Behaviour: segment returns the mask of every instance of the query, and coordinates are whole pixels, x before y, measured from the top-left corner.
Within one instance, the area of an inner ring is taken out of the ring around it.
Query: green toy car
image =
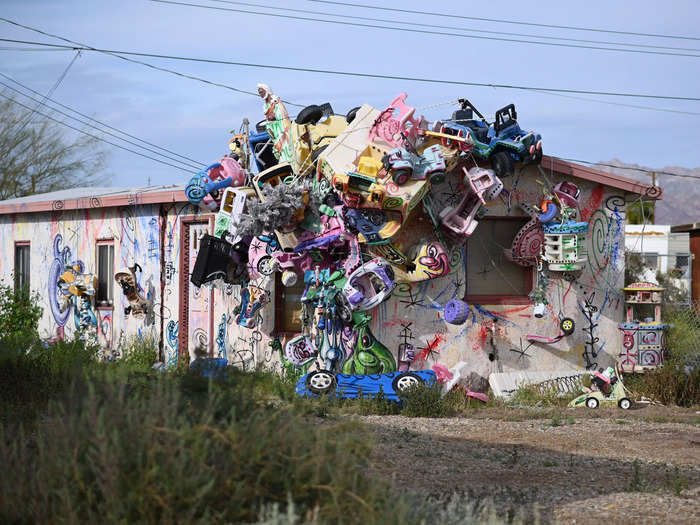
[[[608,369],[595,372],[592,378],[592,385],[598,389],[589,389],[574,399],[568,404],[569,408],[573,408],[585,406],[591,409],[596,409],[602,404],[611,405],[616,403],[618,407],[624,410],[628,410],[631,406],[633,402],[627,396],[628,392],[621,380],[611,366]]]

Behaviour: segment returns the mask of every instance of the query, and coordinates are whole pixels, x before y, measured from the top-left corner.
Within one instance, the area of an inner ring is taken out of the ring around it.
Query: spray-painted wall
[[[119,352],[119,343],[132,336],[153,337],[161,346],[163,361],[173,365],[181,354],[193,360],[198,348],[247,369],[262,366],[285,370],[280,353],[268,344],[274,337],[274,289],[270,289],[272,301],[258,312],[256,328],[248,329],[235,323],[236,307],[241,303],[241,287],[219,282],[197,288],[188,282],[202,233],[211,232],[213,216],[185,203],[166,203],[104,208],[97,204],[86,209],[0,215],[0,230],[4,254],[12,254],[15,241],[31,241],[31,288],[41,295],[44,312],[38,329],[45,338],[70,337],[76,330],[81,304],[60,313],[55,307],[56,273],[65,264],[80,263],[87,274],[96,270],[96,242],[101,239],[115,239],[115,269],[138,263],[143,270],[137,277],[142,293],[152,306],[149,315],[137,317],[123,313],[128,303],[116,285],[114,309],[103,309],[88,305],[94,315],[95,336],[108,354]],[[589,221],[587,237],[588,263],[574,281],[553,273],[547,288],[547,314],[541,319],[532,318],[532,304],[470,304],[467,323],[453,326],[444,322],[442,309],[448,300],[465,296],[467,250],[470,246],[454,248],[449,255],[450,275],[418,283],[400,283],[390,299],[373,311],[370,327],[342,333],[348,360],[357,351],[380,342],[396,364],[399,343],[408,341],[416,347],[412,369],[430,368],[439,363],[451,370],[464,361],[467,370],[483,378],[496,371],[572,369],[609,365],[617,358],[620,346],[617,324],[624,318],[620,292],[624,273],[624,210],[627,197],[623,192],[584,180],[574,180],[581,190],[580,205],[581,220]],[[506,181],[506,191],[488,206],[487,216],[524,216],[518,203],[537,204],[542,196],[536,169],[528,167],[516,179]],[[562,316],[574,318],[577,327],[572,335],[552,344],[528,343],[526,334],[556,337]],[[459,197],[456,176],[432,193],[441,208]],[[430,223],[417,217],[400,232],[416,240],[431,235]],[[10,283],[14,260],[6,255],[0,262],[0,275]],[[548,175],[553,183],[563,180],[553,173]]]

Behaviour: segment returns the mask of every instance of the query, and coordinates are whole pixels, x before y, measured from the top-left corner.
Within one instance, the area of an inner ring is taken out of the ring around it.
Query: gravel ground
[[[700,523],[700,411],[650,407],[645,410],[623,412],[615,409],[594,411],[561,411],[552,415],[534,412],[497,409],[477,411],[475,417],[437,419],[396,416],[363,416],[359,418],[376,434],[373,468],[375,475],[392,481],[396,488],[443,498],[456,491],[476,500],[493,499],[498,510],[539,507],[540,521],[562,523],[589,523],[607,518],[613,523]],[[653,422],[648,419],[680,422]]]

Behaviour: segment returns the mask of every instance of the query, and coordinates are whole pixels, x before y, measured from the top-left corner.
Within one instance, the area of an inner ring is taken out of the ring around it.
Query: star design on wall
[[[452,206],[456,206],[462,199],[463,193],[458,191],[459,190],[458,186],[455,186],[452,181],[448,181],[448,190],[441,193],[441,194],[445,199],[448,204]]]
[[[425,306],[422,300],[418,300],[413,296],[412,292],[413,291],[409,289],[409,300],[402,300],[398,301],[400,302],[407,305],[406,308],[411,308],[415,306]]]

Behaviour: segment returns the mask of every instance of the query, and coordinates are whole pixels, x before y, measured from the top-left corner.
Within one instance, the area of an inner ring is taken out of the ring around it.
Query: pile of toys
[[[399,282],[418,282],[445,276],[451,271],[448,253],[474,233],[489,201],[497,198],[503,189],[502,179],[514,175],[517,165],[540,162],[543,153],[541,135],[520,129],[513,104],[497,111],[491,123],[466,99],[460,100],[458,108],[445,121],[429,122],[406,103],[406,94],[399,95],[381,111],[367,104],[350,110],[346,115],[336,115],[329,104],[307,106],[292,120],[283,101],[264,84],[258,86],[265,118],[249,131],[247,122],[229,142],[230,153],[192,178],[185,191],[191,203],[216,212],[214,232],[203,237],[191,280],[196,286],[218,279],[242,286],[240,311],[235,321],[241,326],[254,329],[258,311],[270,298],[271,281],[278,272],[283,286],[305,285],[301,300],[301,333],[278,348],[284,361],[305,371],[315,367],[299,387],[305,392],[323,393],[351,383],[345,393],[358,389],[357,382],[337,379],[342,375],[392,374],[387,383],[400,390],[417,382],[429,382],[436,376],[431,370],[422,375],[407,371],[415,353],[408,343],[401,350],[402,372],[390,351],[370,333],[371,311],[389,298]],[[538,225],[518,234],[508,257],[524,265],[546,261],[552,271],[574,270],[581,262],[580,235],[585,233],[584,223],[575,223],[570,205],[578,196],[574,185],[557,185],[547,194],[539,208],[530,210]],[[451,205],[437,204],[436,186],[455,182],[460,196]],[[445,307],[445,319],[453,323],[465,322],[467,304],[455,300]],[[542,237],[536,254],[529,253],[532,235]],[[350,340],[355,351],[345,351]],[[422,224],[424,235],[415,234]]]

